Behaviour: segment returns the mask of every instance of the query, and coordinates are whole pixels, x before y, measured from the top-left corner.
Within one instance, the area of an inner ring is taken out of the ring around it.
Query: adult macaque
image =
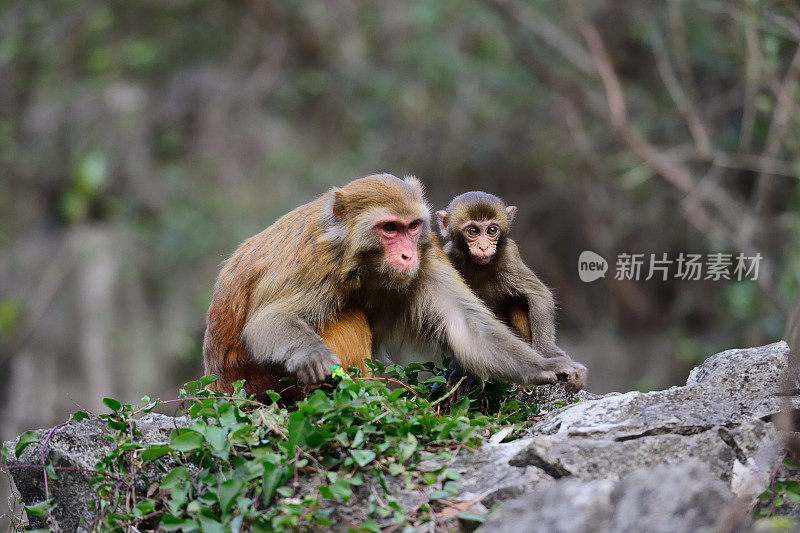
[[[444,251],[470,288],[500,320],[507,324],[545,358],[569,358],[555,343],[554,311],[555,307],[552,293],[524,263],[515,242],[507,236],[516,210],[516,206],[507,206],[499,197],[484,192],[474,191],[462,194],[454,198],[446,209],[437,212],[441,234],[446,240]],[[455,396],[470,389],[472,378],[456,361],[447,380],[451,386],[464,376],[468,377]]]
[[[231,392],[234,380],[246,379],[245,391],[259,395],[269,389],[280,391],[286,400],[302,397],[302,388],[278,381],[288,375],[305,384],[323,381],[330,375],[331,365],[344,363],[322,339],[326,334],[338,341],[352,333],[358,339],[366,321],[376,346],[387,339],[418,338],[448,350],[465,369],[480,377],[532,385],[566,380],[569,389],[577,390],[584,384],[585,368],[564,357],[547,358],[512,333],[468,288],[438,245],[430,229],[429,214],[420,183],[414,178],[399,179],[386,173],[357,179],[291,211],[259,234],[245,241],[222,267],[210,305],[203,348],[206,373],[218,375],[217,390]]]

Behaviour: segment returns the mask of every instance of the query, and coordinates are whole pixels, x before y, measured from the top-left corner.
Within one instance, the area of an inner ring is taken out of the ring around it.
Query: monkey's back
[[[328,263],[318,256],[325,255],[319,240],[323,222],[319,214],[326,198],[322,196],[287,213],[261,232],[243,242],[224,264],[217,279],[208,312],[203,348],[205,373],[219,375],[219,382],[227,384],[232,381],[231,376],[246,376],[249,390],[280,390],[281,383],[276,380],[283,374],[275,366],[267,363],[255,363],[249,355],[241,335],[250,311],[264,304],[277,306],[284,310],[303,316],[311,324],[321,327],[325,317],[309,313],[307,309],[313,309],[314,290],[299,291],[297,287],[313,287],[322,292],[327,292]],[[299,265],[317,264],[319,269],[300,269]],[[231,392],[230,386],[220,388],[224,392]]]

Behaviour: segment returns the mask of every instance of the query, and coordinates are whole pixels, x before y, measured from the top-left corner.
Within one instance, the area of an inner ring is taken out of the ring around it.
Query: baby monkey
[[[441,234],[445,240],[444,250],[453,264],[472,290],[496,316],[545,357],[568,357],[555,343],[555,306],[552,293],[524,263],[515,242],[507,236],[516,210],[516,206],[508,206],[498,197],[485,192],[474,191],[464,193],[454,198],[446,209],[437,212]],[[448,378],[448,386],[453,387],[462,377],[466,378],[452,396],[453,401],[470,390],[475,378],[453,362]]]

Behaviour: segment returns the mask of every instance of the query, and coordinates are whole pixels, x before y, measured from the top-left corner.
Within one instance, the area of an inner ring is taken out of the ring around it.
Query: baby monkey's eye
[[[496,235],[498,231],[498,227],[496,226],[489,226],[487,229],[487,234],[491,236],[492,236]]]
[[[474,237],[478,236],[480,232],[478,228],[473,226],[467,229],[467,231],[468,235]]]

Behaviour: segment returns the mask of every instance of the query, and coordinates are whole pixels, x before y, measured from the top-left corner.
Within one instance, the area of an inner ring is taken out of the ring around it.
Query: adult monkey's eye
[[[397,231],[397,226],[395,222],[387,222],[382,225],[382,227],[383,231],[388,232],[393,232]]]
[[[480,232],[478,228],[473,226],[467,229],[467,232],[469,236],[474,237],[478,236]]]
[[[494,236],[498,231],[498,227],[494,226],[489,226],[487,229],[487,234],[491,236]]]
[[[420,226],[420,225],[422,221],[418,219],[411,222],[408,227],[409,230],[413,230]]]

